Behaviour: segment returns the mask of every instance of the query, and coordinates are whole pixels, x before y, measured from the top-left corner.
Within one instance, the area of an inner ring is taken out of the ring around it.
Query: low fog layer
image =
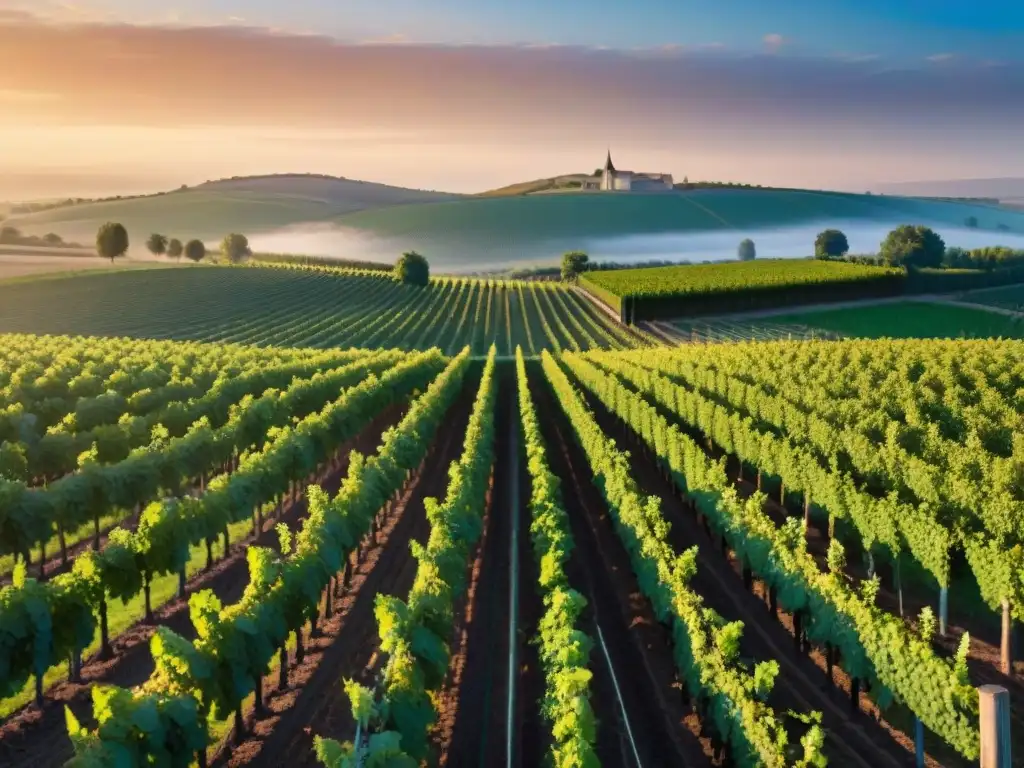
[[[897,223],[821,222],[795,227],[666,234],[629,236],[587,243],[586,248],[592,259],[627,262],[632,260],[659,259],[678,261],[693,261],[716,260],[735,257],[740,239],[749,238],[754,241],[758,258],[801,258],[813,255],[815,237],[825,228],[841,229],[847,236],[851,253],[858,254],[876,253],[885,237]],[[935,226],[936,230],[948,247],[956,246],[968,249],[987,246],[1000,245],[1024,249],[1024,234]]]
[[[815,236],[826,227],[839,228],[847,235],[852,254],[877,253],[880,243],[896,223],[836,222],[832,221],[795,227],[649,234],[566,242],[530,239],[528,232],[514,242],[460,241],[456,233],[443,242],[388,239],[375,236],[364,231],[323,224],[291,227],[249,237],[253,250],[265,253],[284,253],[387,262],[393,262],[405,250],[414,249],[426,255],[437,272],[472,272],[557,264],[564,250],[583,249],[596,261],[637,262],[656,260],[683,262],[713,261],[734,258],[740,240],[748,237],[755,242],[758,258],[798,258],[812,256]],[[949,246],[969,248],[998,245],[1024,249],[1024,234],[937,226],[936,230]]]

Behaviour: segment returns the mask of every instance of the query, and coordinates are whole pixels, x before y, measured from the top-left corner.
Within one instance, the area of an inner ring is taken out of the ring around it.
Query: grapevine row
[[[920,456],[910,452],[902,443],[914,443],[915,429],[887,418],[884,409],[864,407],[859,413],[861,423],[868,424],[882,440],[871,440],[871,434],[855,427],[840,426],[794,407],[787,398],[770,395],[761,386],[745,384],[725,375],[702,374],[682,358],[675,356],[658,356],[655,360],[659,369],[671,371],[736,408],[742,409],[773,428],[811,446],[827,459],[839,463],[847,459],[861,476],[872,479],[882,478],[885,488],[895,489],[905,496],[912,493],[921,503],[953,505],[967,519],[977,517],[980,525],[993,535],[1013,541],[1024,539],[1024,500],[1015,499],[1012,461],[984,450],[977,435],[972,435],[964,445],[942,437],[937,429],[920,430],[923,443],[930,447]],[[855,398],[846,401],[846,412],[857,412],[859,402]],[[781,387],[790,392],[799,388],[793,383]]]
[[[672,626],[676,661],[687,688],[730,751],[730,759],[739,766],[821,765],[824,734],[817,724],[802,739],[803,755],[794,763],[787,755],[787,733],[781,721],[765,702],[778,673],[777,661],[761,662],[751,673],[738,659],[742,622],[727,624],[686,585],[696,571],[696,547],[677,555],[667,540],[668,524],[662,516],[658,497],[642,497],[629,471],[628,458],[608,439],[556,360],[546,352],[541,358],[544,371],[587,456],[596,481],[604,495],[621,538],[633,564],[641,589],[651,602],[658,619]]]
[[[214,430],[205,417],[194,423],[182,437],[172,437],[166,428],[154,431],[155,440],[146,447],[132,452],[124,461],[105,466],[96,461],[95,448],[79,458],[80,470],[44,488],[29,488],[21,483],[0,480],[0,552],[21,555],[27,560],[30,546],[39,541],[45,545],[41,563],[45,565],[45,546],[56,527],[63,546],[64,534],[92,520],[94,524],[94,546],[98,546],[100,517],[112,510],[138,508],[154,499],[163,490],[179,496],[190,479],[199,477],[201,487],[205,474],[215,467],[223,466],[246,449],[261,444],[271,428],[287,425],[295,417],[304,417],[322,407],[338,389],[353,384],[368,374],[385,370],[399,359],[398,352],[377,352],[337,369],[318,373],[311,378],[294,381],[283,393],[272,389],[256,400],[246,395],[234,408],[227,423]],[[226,403],[218,401],[215,415],[223,416]]]
[[[23,412],[33,413],[37,417],[32,429],[38,434],[67,416],[81,399],[100,396],[111,391],[124,398],[138,397],[135,406],[145,407],[153,397],[147,391],[190,376],[202,375],[202,381],[212,383],[218,369],[260,361],[266,364],[286,363],[308,355],[289,350],[265,352],[242,348],[194,344],[170,344],[166,342],[129,342],[123,339],[113,340],[3,335],[3,343],[13,352],[9,367],[4,369],[0,391],[0,403],[5,411],[20,404]],[[0,439],[11,439],[9,434],[0,431]]]
[[[347,478],[333,501],[318,487],[309,488],[310,512],[292,546],[289,536],[282,536],[280,556],[266,548],[249,548],[251,580],[240,602],[224,608],[210,590],[194,594],[189,603],[198,637],[192,644],[166,629],[159,629],[152,643],[156,670],[146,684],[131,692],[104,686],[94,688],[94,713],[99,727],[93,732],[85,731],[69,713],[69,727],[80,759],[108,760],[125,750],[132,750],[148,764],[185,765],[196,752],[205,762],[207,716],[221,719],[234,711],[237,737],[245,729],[240,704],[255,691],[257,713],[262,709],[262,680],[275,653],[287,660],[286,640],[294,632],[300,645],[303,625],[317,620],[322,593],[332,591],[335,578],[347,572],[346,560],[380,518],[381,510],[416,467],[421,465],[441,421],[460,391],[469,360],[468,349],[449,363],[415,402],[398,426],[388,431],[377,453],[368,459],[353,453]],[[369,400],[387,398],[394,381],[371,381],[376,390]],[[430,368],[430,376],[438,369],[420,356],[420,369]],[[149,720],[131,716],[144,709],[152,714]],[[121,702],[119,707],[107,706],[113,699]],[[375,409],[361,409],[365,416]]]
[[[455,603],[467,589],[467,569],[471,554],[482,533],[482,518],[492,484],[495,451],[496,347],[491,347],[468,424],[461,457],[449,467],[449,483],[443,503],[431,498],[423,500],[431,530],[426,545],[412,544],[412,552],[418,563],[414,582],[405,601],[393,596],[377,595],[375,605],[381,649],[388,657],[373,717],[363,722],[349,758],[358,763],[365,754],[371,740],[378,741],[390,734],[396,735],[402,752],[419,763],[429,757],[429,733],[437,718],[436,702],[447,676],[450,660],[449,640],[453,632]],[[345,746],[320,740],[316,749],[345,752]]]
[[[651,371],[599,353],[590,353],[603,364],[649,392],[659,403],[716,443],[721,449],[781,479],[786,489],[805,492],[805,515],[812,500],[835,517],[851,519],[861,536],[868,552],[876,541],[888,547],[898,567],[900,554],[906,549],[936,580],[940,588],[940,632],[946,632],[951,552],[958,543],[965,551],[971,570],[987,604],[994,610],[1003,611],[1003,667],[1010,657],[1008,628],[1012,616],[1024,616],[1024,549],[1005,545],[1006,538],[966,526],[962,517],[949,523],[935,504],[912,504],[900,501],[895,491],[880,497],[857,486],[848,474],[837,471],[835,459],[824,468],[811,451],[789,439],[756,429],[749,418],[700,394],[697,389],[687,389]],[[657,355],[644,359],[647,366],[672,369],[672,355]],[[1003,520],[1012,518],[1006,505],[1002,505]]]
[[[676,484],[695,501],[699,511],[726,540],[746,568],[768,585],[774,602],[793,614],[797,633],[826,646],[830,666],[836,652],[851,679],[868,682],[875,702],[883,709],[895,698],[905,704],[922,722],[970,760],[979,755],[977,695],[967,678],[966,653],[969,637],[965,635],[955,665],[935,654],[926,631],[919,636],[873,603],[878,579],[867,580],[859,596],[850,589],[841,575],[841,546],[834,539],[830,573],[822,573],[806,548],[799,521],[792,519],[779,529],[762,509],[764,497],[758,493],[743,503],[726,476],[722,462],[713,462],[699,445],[666,421],[651,404],[579,355],[565,358],[574,375],[613,413],[640,436],[670,472]]]
[[[590,684],[593,672],[587,667],[594,640],[577,627],[579,617],[586,604],[585,598],[570,586],[565,568],[574,546],[568,516],[562,504],[558,480],[550,470],[535,408],[530,393],[525,364],[521,350],[517,350],[516,364],[519,407],[531,484],[531,535],[545,611],[540,620],[539,649],[546,682],[542,710],[551,727],[552,735],[551,757],[553,766],[595,766],[597,762],[594,746],[597,725],[590,701]]]
[[[894,494],[879,498],[859,488],[848,475],[833,469],[833,465],[822,466],[811,451],[783,437],[756,429],[750,420],[691,389],[683,387],[650,369],[637,366],[621,358],[593,354],[592,359],[647,395],[690,427],[706,435],[723,450],[769,474],[776,475],[790,492],[802,492],[805,496],[805,514],[809,512],[812,500],[836,518],[850,520],[858,531],[867,549],[876,543],[886,546],[895,556],[907,548],[943,588],[949,585],[951,534],[929,508],[903,503]],[[656,368],[663,364],[660,357],[653,364]]]
[[[308,378],[321,369],[351,362],[365,355],[364,352],[314,354],[301,361],[270,367],[267,361],[254,360],[248,369],[223,368],[219,375],[184,388],[179,382],[156,390],[143,389],[127,400],[117,392],[79,400],[73,413],[31,445],[27,453],[27,476],[13,479],[42,478],[49,482],[75,471],[81,454],[91,452],[98,463],[111,464],[124,460],[132,450],[149,444],[154,426],[162,423],[174,437],[182,435],[188,427],[206,416],[214,426],[219,426],[227,419],[230,407],[247,394],[260,394],[268,388],[288,386],[294,378]]]
[[[51,666],[70,659],[76,669],[81,651],[94,640],[98,616],[102,652],[109,652],[106,627],[107,601],[115,599],[126,601],[141,592],[146,596],[146,618],[150,620],[149,588],[154,577],[177,573],[184,587],[184,568],[193,546],[206,542],[208,551],[213,541],[226,531],[229,524],[260,513],[262,505],[283,496],[294,482],[306,477],[340,445],[360,432],[379,411],[405,394],[424,387],[443,362],[437,351],[415,355],[389,369],[379,380],[371,375],[333,402],[289,428],[275,430],[263,450],[243,457],[234,473],[214,478],[203,496],[153,502],[143,511],[137,531],[115,530],[103,550],[86,552],[76,559],[71,573],[63,574],[44,584],[20,576],[14,585],[0,591],[0,644],[9,650],[12,663],[0,671],[0,695],[9,696],[19,691],[33,674],[37,681],[37,700],[42,699],[41,678]]]

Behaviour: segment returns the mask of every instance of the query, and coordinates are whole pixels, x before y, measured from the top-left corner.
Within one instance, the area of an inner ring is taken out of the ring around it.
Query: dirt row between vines
[[[492,522],[495,515],[494,488],[492,483],[483,515],[481,535],[476,547],[468,570],[466,591],[452,608],[455,620],[449,645],[451,652],[451,661],[444,686],[438,697],[438,717],[433,736],[439,755],[438,766],[447,767],[455,726],[459,715],[459,698],[462,687],[467,678],[467,662],[471,633],[479,622],[481,585],[484,573],[484,553],[489,549],[489,543],[497,533]]]
[[[377,594],[393,595],[405,600],[413,583],[418,563],[409,550],[410,540],[424,544],[431,531],[423,503],[426,497],[445,498],[449,465],[460,456],[464,434],[475,395],[470,375],[460,399],[453,405],[420,472],[378,536],[378,543],[370,545],[332,619],[321,626],[321,635],[308,645],[304,663],[291,671],[289,689],[283,692],[274,690],[267,698],[268,717],[255,723],[249,738],[240,746],[222,754],[216,763],[229,766],[319,766],[312,743],[315,736],[351,742],[356,731],[349,700],[342,690],[342,680],[349,678],[373,687],[386,659],[379,652],[379,635],[373,608]]]
[[[676,679],[670,632],[657,621],[646,598],[642,595],[627,553],[617,535],[605,503],[593,480],[593,473],[570,425],[537,366],[529,374],[551,470],[561,481],[562,500],[569,515],[575,547],[569,567],[570,582],[589,602],[581,627],[595,642],[588,666],[592,672],[591,701],[598,724],[596,749],[602,765],[641,766],[712,765],[710,741],[698,735],[698,722],[685,705]]]
[[[499,393],[497,398],[495,476],[491,507],[475,575],[475,589],[459,621],[465,635],[460,654],[453,660],[459,670],[459,681],[447,693],[442,722],[451,724],[439,734],[441,766],[490,766],[507,764],[510,746],[513,766],[539,766],[548,747],[548,732],[539,712],[545,686],[535,643],[543,607],[537,587],[537,573],[530,544],[529,486],[522,448],[513,364],[504,362],[499,369]],[[513,538],[518,549],[513,562]],[[513,586],[517,595],[513,606]],[[510,625],[515,614],[515,628]]]
[[[741,651],[744,657],[758,661],[777,660],[781,669],[769,702],[782,715],[789,709],[799,712],[821,711],[827,736],[826,749],[831,764],[878,768],[882,766],[910,766],[914,764],[913,741],[889,724],[851,706],[848,681],[837,666],[833,670],[835,685],[826,678],[824,657],[816,651],[806,655],[796,650],[792,618],[779,610],[779,620],[775,620],[767,608],[764,590],[748,591],[743,584],[742,565],[700,526],[688,502],[681,501],[673,484],[665,478],[648,450],[624,424],[587,393],[587,400],[604,431],[622,446],[630,445],[632,471],[643,492],[661,497],[663,514],[672,525],[670,539],[677,552],[698,545],[698,569],[691,585],[707,604],[728,620],[742,620],[745,626]],[[927,765],[938,766],[938,762],[929,757]]]
[[[276,522],[284,522],[292,531],[297,531],[306,515],[306,500],[303,494],[295,504],[287,504],[279,521],[266,520],[259,536],[233,542],[229,556],[215,563],[212,568],[196,574],[188,583],[185,599],[175,598],[154,611],[154,622],[148,625],[142,619],[111,641],[114,656],[106,662],[93,657],[83,663],[81,684],[63,681],[49,690],[42,711],[30,705],[11,716],[0,728],[0,762],[13,768],[45,768],[61,766],[72,756],[72,746],[66,730],[64,706],[69,706],[84,725],[92,723],[91,688],[98,684],[111,684],[129,688],[145,682],[155,668],[149,650],[149,641],[157,626],[164,626],[191,640],[196,636],[189,617],[188,596],[197,590],[211,589],[225,605],[237,602],[249,581],[246,550],[249,545],[277,546]],[[380,415],[356,438],[339,449],[340,463],[337,470],[327,467],[319,484],[333,496],[347,472],[349,454],[353,449],[365,453],[375,451],[384,431],[400,420],[405,409],[393,406]]]

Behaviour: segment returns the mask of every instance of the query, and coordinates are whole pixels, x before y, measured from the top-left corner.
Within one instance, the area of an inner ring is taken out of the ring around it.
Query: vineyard
[[[896,295],[903,291],[905,275],[902,270],[831,261],[786,259],[712,264],[702,264],[590,272],[581,277],[581,285],[622,316],[632,321],[753,310],[783,306]]]
[[[621,349],[653,343],[649,338],[616,322],[579,293],[556,283],[436,278],[425,289],[395,282],[388,273],[320,268],[267,266],[250,268],[204,267],[120,273],[0,286],[0,332],[97,335],[233,343],[262,346],[392,348],[408,350],[438,348],[450,356],[469,345],[474,356],[484,356],[493,343],[502,357],[510,357],[519,345],[529,357],[544,351],[578,351],[598,348]]]
[[[1023,344],[1011,341],[777,341],[640,349],[525,349],[502,361],[501,349],[324,349],[12,334],[0,339],[0,764],[12,766],[329,766],[381,765],[890,767],[977,765],[980,721],[978,686],[993,682],[1010,690],[1013,740],[1020,742],[1024,687],[1012,635],[1024,615]],[[301,281],[342,280],[306,270],[251,269],[231,273]],[[452,281],[429,288],[440,296],[486,285]]]

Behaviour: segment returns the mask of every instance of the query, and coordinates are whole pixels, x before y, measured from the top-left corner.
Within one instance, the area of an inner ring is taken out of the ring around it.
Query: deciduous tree
[[[429,283],[429,264],[426,258],[414,251],[410,251],[403,254],[396,264],[395,271],[395,276],[398,281],[409,284],[425,286]]]
[[[186,257],[195,262],[198,262],[205,258],[206,252],[205,246],[202,241],[196,239],[192,239],[185,245],[184,252]]]
[[[152,233],[147,241],[147,249],[155,256],[159,256],[163,255],[167,252],[168,242],[168,237],[158,233]]]
[[[821,259],[836,258],[840,258],[846,255],[849,250],[849,244],[846,236],[842,231],[835,229],[826,229],[818,234],[815,241],[815,257]]]
[[[754,242],[751,239],[747,238],[742,240],[738,248],[738,257],[740,261],[753,261],[756,257],[756,250]]]
[[[107,222],[99,228],[96,238],[96,247],[98,255],[104,258],[108,258],[113,262],[115,258],[124,257],[129,247],[129,240],[127,231],[121,223]]]
[[[589,257],[585,252],[579,251],[571,251],[564,254],[562,258],[561,269],[561,277],[563,281],[575,281],[582,272],[586,271],[589,267]]]
[[[237,233],[233,233],[226,236],[223,240],[220,247],[221,253],[224,258],[231,263],[237,263],[252,254],[246,236]]]
[[[945,254],[945,244],[941,237],[928,227],[921,225],[901,225],[890,232],[881,244],[880,253],[885,262],[891,265],[903,265],[918,268],[940,266]]]

